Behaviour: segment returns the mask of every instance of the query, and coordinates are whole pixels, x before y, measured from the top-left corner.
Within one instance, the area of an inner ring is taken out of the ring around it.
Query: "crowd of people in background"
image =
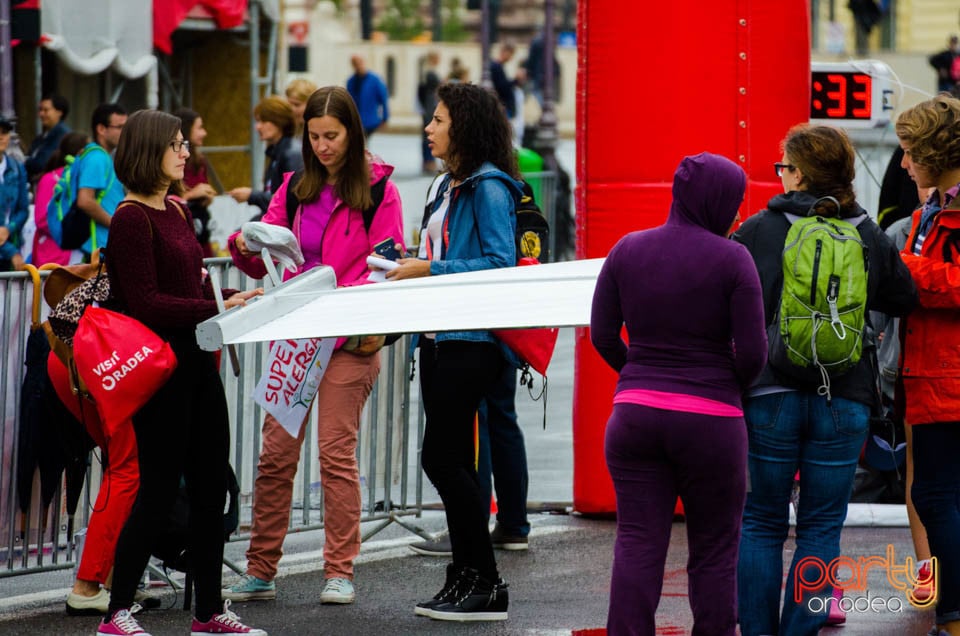
[[[690,600],[697,633],[800,636],[816,634],[830,617],[804,605],[809,596],[833,593],[828,585],[793,593],[806,559],[827,563],[837,557],[857,462],[878,409],[904,420],[908,442],[907,503],[918,564],[916,595],[937,596],[935,635],[960,635],[960,554],[952,537],[960,522],[960,465],[955,456],[958,361],[943,353],[960,333],[960,241],[960,99],[945,93],[905,110],[895,122],[900,147],[892,163],[908,178],[906,194],[879,211],[887,234],[854,197],[854,146],[839,128],[801,124],[787,131],[774,169],[784,191],[740,225],[746,174],[733,161],[708,153],[685,157],[674,174],[672,203],[663,226],[627,235],[611,250],[599,276],[592,307],[591,342],[619,379],[604,444],[617,499],[617,529],[607,629],[612,635],[653,633],[676,498],[683,498],[690,549]],[[90,261],[107,244],[113,306],[140,320],[171,344],[180,362],[171,380],[125,425],[128,436],[102,440],[117,469],[136,467],[138,492],[114,502],[125,509],[100,514],[91,545],[67,602],[68,613],[103,614],[97,635],[145,634],[133,613],[149,601],[137,587],[183,478],[191,498],[190,544],[196,587],[193,634],[266,634],[241,623],[228,602],[274,599],[305,426],[293,437],[271,414],[264,417],[246,572],[224,587],[222,515],[228,470],[230,425],[215,357],[198,348],[193,329],[218,311],[202,259],[211,255],[209,207],[220,193],[259,209],[251,218],[292,230],[306,262],[288,278],[325,264],[335,269],[339,286],[367,284],[371,273],[365,259],[379,244],[392,242],[402,257],[385,278],[396,280],[514,266],[516,211],[523,190],[515,152],[525,86],[542,100],[544,52],[536,40],[514,80],[506,75],[516,47],[505,43],[488,63],[492,91],[473,84],[461,60],[454,58],[444,80],[436,52],[426,54],[416,93],[423,119],[422,172],[436,174],[415,251],[408,254],[394,169],[368,151],[369,138],[390,121],[386,83],[356,54],[345,87],[318,87],[304,79],[293,80],[283,95],[264,96],[251,113],[266,156],[262,182],[224,190],[202,149],[207,134],[201,114],[193,110],[128,112],[118,103],[99,104],[92,113],[89,136],[66,125],[70,104],[60,95],[45,96],[37,106],[41,130],[20,162],[8,150],[14,123],[0,117],[0,271],[23,268],[22,231],[34,204],[33,263]],[[421,464],[444,504],[448,532],[411,547],[420,554],[451,558],[438,593],[413,607],[415,614],[448,621],[505,620],[510,597],[494,549],[528,549],[526,455],[514,403],[519,359],[492,331],[418,334],[420,389],[426,415]],[[790,224],[812,215],[851,223],[868,252],[866,306],[876,316],[857,363],[821,386],[771,365],[773,333],[783,295],[783,250]],[[361,413],[379,373],[383,335],[338,340],[319,388],[318,450],[325,518],[323,604],[354,603],[354,563],[360,551],[360,482],[356,456]],[[90,220],[89,238],[75,251],[58,246],[44,213],[68,167],[76,190],[76,207]],[[941,91],[956,91],[960,77],[958,39],[952,35],[947,49],[931,57]],[[263,278],[266,267],[239,230],[227,240],[233,262],[252,278]],[[798,483],[796,545],[781,599],[790,497]],[[257,291],[223,290],[226,308],[244,305]],[[494,490],[501,506],[491,531],[489,503]],[[638,279],[635,273],[653,268],[659,276]]]

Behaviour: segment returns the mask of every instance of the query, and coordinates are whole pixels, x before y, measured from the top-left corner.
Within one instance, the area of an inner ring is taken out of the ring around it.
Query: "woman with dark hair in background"
[[[229,441],[229,414],[214,354],[199,349],[194,332],[198,323],[217,314],[217,305],[209,278],[202,273],[202,251],[197,243],[188,211],[167,192],[179,189],[189,151],[179,119],[164,112],[141,110],[130,116],[120,136],[115,161],[117,176],[128,189],[112,220],[107,265],[115,307],[138,320],[170,344],[177,358],[177,367],[170,378],[133,417],[140,465],[140,487],[133,507],[118,540],[109,610],[97,632],[99,636],[145,634],[131,614],[136,588],[159,535],[167,525],[182,479],[186,485],[190,506],[188,547],[195,583],[196,599],[192,635],[235,634],[266,636],[266,632],[242,625],[220,597],[224,542],[223,514],[227,488]],[[246,292],[224,290],[226,308],[243,305],[248,298],[263,292],[259,289]]]
[[[189,146],[190,155],[185,165],[183,183],[185,191],[181,196],[187,203],[194,221],[194,229],[205,258],[214,256],[210,243],[210,214],[208,209],[218,192],[209,182],[209,165],[201,150],[204,140],[207,135],[202,118],[197,112],[184,108],[173,113],[181,120],[181,131]]]
[[[247,202],[258,207],[261,211],[253,220],[258,220],[266,212],[272,196],[282,182],[285,174],[303,168],[303,161],[299,140],[294,137],[296,126],[293,109],[286,99],[278,96],[268,96],[261,100],[254,109],[257,130],[261,140],[266,144],[266,161],[262,190],[254,190],[250,187],[239,187],[231,189],[228,194],[239,202]]]
[[[48,263],[67,265],[73,262],[80,262],[83,254],[78,250],[65,250],[60,247],[50,233],[47,218],[47,208],[55,187],[67,163],[72,162],[89,142],[88,134],[81,132],[70,132],[64,135],[57,150],[51,156],[44,171],[37,182],[34,204],[34,220],[36,228],[32,252],[32,262],[38,266]]]
[[[421,464],[443,501],[454,561],[447,567],[445,584],[433,599],[418,604],[414,612],[436,619],[457,621],[506,620],[508,607],[507,586],[499,576],[487,522],[488,497],[484,500],[474,464],[473,426],[478,407],[515,356],[487,330],[420,334],[420,386],[426,417]],[[515,266],[516,207],[522,191],[512,144],[512,131],[502,105],[494,92],[468,83],[442,84],[437,91],[438,103],[426,131],[433,156],[444,161],[448,170],[424,219],[418,258],[399,259],[400,266],[385,275],[391,280]]]
[[[305,262],[295,275],[318,266],[333,267],[339,287],[367,284],[370,272],[365,261],[378,243],[388,240],[402,244],[402,208],[396,185],[387,179],[394,169],[366,152],[364,132],[358,111],[348,92],[343,87],[323,87],[308,98],[304,112],[306,127],[301,148],[305,167],[302,180],[291,185],[292,175],[285,175],[262,222],[291,228],[301,246]],[[379,348],[384,344],[383,336],[365,336],[357,343],[338,342],[317,390],[319,461],[324,510],[324,586],[319,597],[321,603],[348,604],[354,602],[354,562],[360,551],[361,498],[357,446],[362,410],[380,370]],[[254,503],[247,569],[242,577],[222,593],[225,598],[238,601],[275,599],[275,578],[290,517],[294,480],[306,430],[302,424],[298,437],[293,437],[268,413],[264,419],[261,450],[254,490]],[[250,251],[241,232],[230,237],[229,246],[236,265],[253,278],[263,278],[267,272],[258,252]],[[287,208],[287,192],[292,187],[299,203],[291,222]],[[376,204],[375,212],[368,228],[363,213]],[[382,184],[382,201],[373,201],[373,187]]]
[[[748,391],[744,406],[749,446],[748,465],[751,490],[747,493],[738,568],[739,616],[742,636],[777,634],[781,636],[815,635],[827,620],[829,603],[810,604],[812,597],[831,599],[832,587],[824,582],[818,589],[794,590],[797,576],[813,582],[818,577],[803,573],[815,563],[827,564],[840,555],[840,539],[860,453],[868,432],[868,418],[879,397],[874,334],[868,322],[863,329],[862,355],[854,366],[841,375],[831,376],[825,391],[819,378],[812,382],[783,367],[767,366]],[[772,346],[779,337],[779,311],[784,280],[784,244],[792,222],[807,216],[842,219],[854,225],[869,256],[866,277],[866,309],[902,317],[916,305],[916,289],[893,243],[857,203],[853,188],[855,152],[843,131],[827,126],[798,125],[791,129],[782,143],[782,159],[774,167],[785,192],[772,198],[764,210],[745,221],[732,237],[747,247],[756,264],[763,292],[765,318]],[[783,551],[789,528],[788,508],[795,476],[799,470],[800,487],[795,548],[781,605]]]

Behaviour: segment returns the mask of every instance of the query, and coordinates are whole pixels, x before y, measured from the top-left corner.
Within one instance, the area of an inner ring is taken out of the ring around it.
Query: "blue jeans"
[[[528,536],[530,529],[527,517],[528,472],[523,433],[518,424],[515,403],[517,382],[516,369],[510,365],[504,365],[503,371],[481,404],[479,410],[479,436],[478,479],[486,501],[490,500],[493,486],[495,488],[498,508],[497,521],[504,533],[510,536]]]
[[[827,564],[839,555],[841,533],[853,484],[858,457],[866,437],[870,408],[865,404],[834,397],[829,407],[825,398],[808,392],[782,392],[747,399],[744,410],[749,442],[748,464],[751,488],[748,492],[744,514],[738,569],[739,613],[742,636],[773,634],[784,636],[815,635],[827,619],[827,611],[810,612],[807,604],[812,597],[830,595],[833,589],[827,585],[815,590],[802,590],[800,603],[794,600],[794,586],[798,561],[807,557],[816,558]],[[795,553],[786,582],[782,614],[780,610],[780,592],[783,581],[783,547],[789,531],[789,503],[794,477],[799,469],[800,486]],[[801,580],[815,580],[816,576],[802,569]]]
[[[947,422],[916,425],[912,427],[913,435],[914,479],[912,489],[912,498],[918,514],[926,530],[932,554],[936,557],[939,576],[938,600],[936,608],[937,624],[942,625],[949,622],[960,620],[960,543],[956,542],[960,527],[960,447],[960,422]]]

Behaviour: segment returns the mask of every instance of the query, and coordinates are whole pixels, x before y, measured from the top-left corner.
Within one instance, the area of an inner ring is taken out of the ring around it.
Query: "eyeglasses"
[[[174,140],[169,142],[169,146],[175,153],[179,153],[185,150],[189,153],[190,145],[187,140]]]
[[[774,165],[776,175],[778,178],[782,176],[785,169],[792,171],[796,169],[796,166],[784,163],[776,162]]]

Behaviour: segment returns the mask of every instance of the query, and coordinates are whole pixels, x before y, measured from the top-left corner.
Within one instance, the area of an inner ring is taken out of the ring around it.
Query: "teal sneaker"
[[[244,573],[233,585],[222,590],[221,595],[224,600],[236,601],[238,602],[256,600],[271,600],[276,598],[276,589],[275,582],[262,580],[248,573]]]
[[[322,604],[350,604],[354,602],[355,596],[355,591],[352,582],[345,578],[336,577],[327,579],[320,595],[320,600]]]

